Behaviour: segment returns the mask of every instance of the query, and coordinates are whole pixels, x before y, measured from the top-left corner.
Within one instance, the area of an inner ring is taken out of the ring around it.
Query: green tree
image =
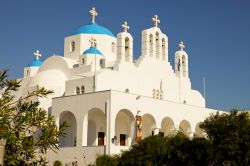
[[[229,113],[218,113],[207,118],[200,126],[207,133],[207,137],[211,144],[211,165],[250,165],[250,120],[247,112],[243,112],[239,113],[237,110],[233,110]]]
[[[180,165],[195,165],[199,166],[204,165],[208,165],[209,161],[209,150],[210,144],[206,139],[202,138],[198,138],[190,139],[185,135],[181,132],[179,132],[175,135],[164,137],[159,135],[155,136],[151,136],[131,146],[131,147],[128,151],[124,151],[118,159],[119,161],[119,165],[160,165],[166,165],[171,166]]]
[[[180,166],[215,166],[219,165],[230,166],[245,166],[250,165],[250,118],[247,112],[238,113],[236,109],[229,113],[219,113],[212,115],[205,120],[200,126],[207,134],[206,138],[201,138],[195,137],[190,139],[180,132],[175,135],[165,137],[159,136],[151,136],[131,146],[130,149],[121,153],[120,157],[116,158],[118,165],[146,165],[151,166],[155,165]]]
[[[118,164],[118,160],[119,156],[115,155],[114,156],[104,155],[100,155],[102,156],[98,156],[96,160],[96,166],[117,166]]]
[[[64,134],[66,123],[66,121],[59,130],[55,123],[54,117],[46,113],[48,112],[39,107],[39,102],[33,99],[42,98],[54,92],[41,87],[37,87],[37,89],[28,93],[26,96],[16,99],[15,94],[20,86],[20,81],[7,79],[7,70],[0,71],[0,91],[1,89],[0,98],[0,139],[6,139],[5,155],[4,160],[5,165],[45,165],[46,161],[45,156],[47,149],[51,149],[55,151],[58,150],[59,136]]]
[[[132,145],[130,149],[128,151],[124,151],[119,159],[119,165],[147,165],[150,163],[159,164],[157,165],[162,165],[164,154],[165,156],[166,150],[166,146],[167,138],[159,135],[155,136],[148,137],[137,143]]]

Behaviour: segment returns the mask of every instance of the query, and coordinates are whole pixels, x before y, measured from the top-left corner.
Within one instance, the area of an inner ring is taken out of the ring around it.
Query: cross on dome
[[[180,49],[182,52],[185,47],[184,42],[182,40],[179,44]]]
[[[155,15],[152,19],[154,23],[155,27],[158,27],[159,22],[160,24],[160,18],[159,20],[158,15]]]
[[[32,54],[36,55],[35,56],[36,60],[40,60],[38,59],[42,56],[39,50],[38,50]]]
[[[92,37],[89,41],[91,43],[91,47],[96,47],[96,39]]]
[[[124,24],[122,24],[123,29],[124,27],[124,32],[127,32],[130,27],[129,27],[127,22],[125,20]]]
[[[89,11],[92,17],[92,23],[95,23],[95,18],[98,14],[96,11],[95,7],[94,7]]]

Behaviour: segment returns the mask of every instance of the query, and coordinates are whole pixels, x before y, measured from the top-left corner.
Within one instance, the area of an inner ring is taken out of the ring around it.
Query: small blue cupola
[[[96,48],[97,44],[95,39],[92,37],[90,40],[91,44],[90,48],[86,49],[80,56],[79,58],[80,65],[87,66],[94,64],[99,64],[100,59],[103,59],[104,57],[101,51],[100,51]]]
[[[92,37],[90,40],[91,44],[90,48],[88,49],[83,52],[83,55],[86,54],[102,55],[104,55],[100,52],[102,51],[100,51],[96,48],[97,44],[96,39]]]
[[[29,66],[28,64],[27,67],[40,67],[42,63],[40,60],[33,60],[31,64],[30,62]]]
[[[97,48],[96,50],[96,47],[92,47],[91,45],[91,47],[83,52],[83,54],[90,54],[103,55],[101,52],[101,50],[100,52]]]
[[[43,64],[42,63],[39,59],[41,56],[41,54],[39,50],[38,49],[35,53],[34,51],[35,59],[32,61],[33,62],[26,66],[29,67],[39,67]]]

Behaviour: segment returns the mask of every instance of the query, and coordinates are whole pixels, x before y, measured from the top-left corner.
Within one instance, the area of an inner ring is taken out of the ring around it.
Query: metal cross
[[[152,19],[154,23],[155,27],[158,27],[158,25],[160,22],[160,21],[157,15],[155,15]]]
[[[185,47],[184,42],[182,40],[179,45],[181,51],[183,51],[183,50]]]
[[[96,11],[95,7],[94,7],[89,11],[92,17],[92,23],[95,23],[95,18],[98,14]]]
[[[40,60],[38,59],[42,56],[39,50],[38,50],[32,54],[36,55],[35,56],[36,60]]]
[[[96,39],[94,39],[93,37],[88,41],[91,43],[91,47],[96,47]]]
[[[128,25],[126,21],[125,20],[124,24],[122,24],[123,29],[124,27],[124,32],[127,32],[130,27]]]

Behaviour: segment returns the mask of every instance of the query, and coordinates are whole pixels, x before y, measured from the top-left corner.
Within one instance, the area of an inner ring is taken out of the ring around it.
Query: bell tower
[[[129,32],[128,34],[128,29],[130,28],[127,22],[125,20],[124,24],[122,24],[123,29],[124,27],[124,32],[119,33],[117,36],[117,56],[118,60],[122,60],[128,62],[133,62],[133,38]]]
[[[154,27],[147,29],[142,32],[142,55],[145,56],[157,59],[164,61],[168,61],[168,40],[167,36],[163,33],[161,31],[159,27],[160,20],[158,16],[156,14],[152,19]]]
[[[182,40],[179,44],[180,50],[175,53],[175,70],[176,76],[180,77],[184,77],[188,78],[189,77],[188,68],[188,56],[186,52],[184,50],[185,46],[183,41]]]

